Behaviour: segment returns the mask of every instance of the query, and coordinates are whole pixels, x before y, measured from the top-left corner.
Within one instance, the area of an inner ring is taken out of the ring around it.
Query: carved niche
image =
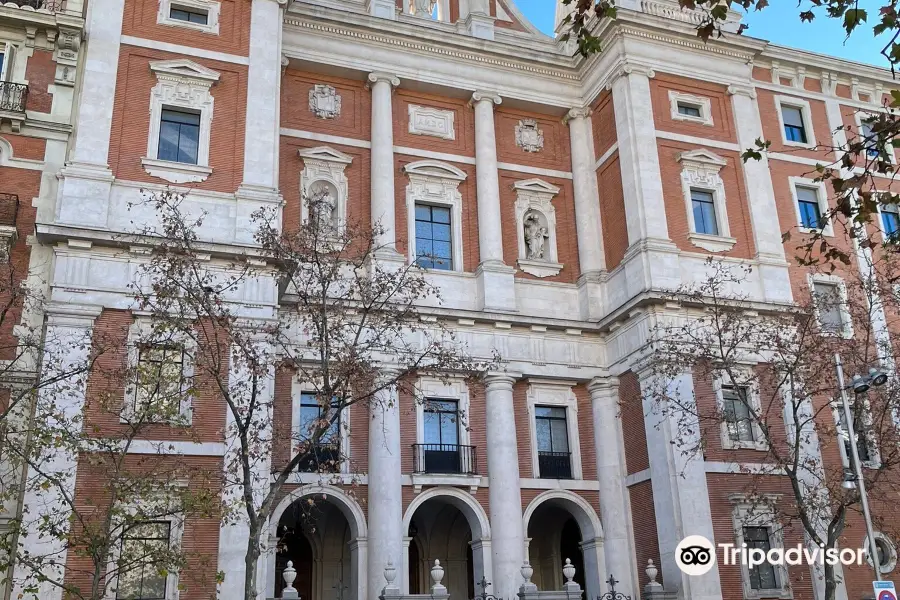
[[[541,278],[556,275],[562,270],[563,265],[558,262],[557,249],[555,209],[552,204],[553,197],[560,192],[559,188],[539,179],[517,181],[513,186],[516,191],[515,213],[518,243],[518,267],[527,273]]]
[[[322,84],[316,84],[309,90],[309,109],[316,117],[324,119],[334,119],[340,116],[342,99],[333,86]]]
[[[339,151],[322,146],[301,150],[297,153],[304,161],[304,168],[300,177],[300,189],[302,202],[301,217],[304,223],[313,217],[326,221],[330,227],[341,228],[346,222],[348,191],[348,181],[344,171],[352,161],[352,157]]]
[[[515,129],[516,145],[525,151],[534,153],[539,152],[544,148],[544,136],[543,131],[538,128],[537,120],[532,119],[521,119],[518,123]]]

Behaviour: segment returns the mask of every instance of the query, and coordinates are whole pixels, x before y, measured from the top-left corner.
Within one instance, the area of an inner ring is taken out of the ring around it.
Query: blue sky
[[[884,3],[871,0],[861,0],[860,5],[870,12],[869,25],[862,25],[846,43],[840,21],[821,16],[811,23],[801,23],[798,14],[810,4],[805,0],[799,7],[794,0],[773,0],[770,6],[761,11],[752,13],[744,19],[750,27],[744,35],[765,39],[777,44],[886,67],[887,63],[879,53],[887,39],[881,42],[872,36],[871,27],[876,21],[878,7]],[[553,31],[556,0],[514,0],[520,9],[539,29],[551,35]]]

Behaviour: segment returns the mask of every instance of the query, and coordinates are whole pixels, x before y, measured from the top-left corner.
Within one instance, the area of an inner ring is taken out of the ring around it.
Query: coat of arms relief
[[[332,86],[323,84],[316,84],[310,89],[309,96],[309,107],[311,112],[319,118],[326,119],[333,119],[339,117],[341,113],[341,97]]]

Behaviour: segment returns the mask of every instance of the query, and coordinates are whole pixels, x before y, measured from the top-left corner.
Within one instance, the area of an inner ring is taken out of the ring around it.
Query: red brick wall
[[[46,140],[39,138],[28,137],[9,133],[4,133],[1,137],[11,144],[13,151],[13,156],[16,158],[43,161],[45,154]],[[4,177],[1,181],[5,183],[7,181]]]
[[[562,123],[559,117],[552,117],[545,114],[516,110],[500,105],[495,108],[495,127],[498,161],[565,171],[571,171],[569,131],[568,127]],[[544,149],[538,153],[527,152],[516,145],[515,129],[521,119],[535,119],[544,136]]]
[[[617,140],[614,106],[611,92],[602,92],[593,106],[593,113],[591,118],[594,140],[595,152],[598,158],[604,154]]]
[[[607,270],[613,270],[620,264],[629,245],[620,166],[617,151],[598,169],[598,185],[600,193],[600,203],[604,249]]]
[[[620,412],[623,432],[627,473],[632,474],[649,468],[649,463],[641,389],[637,375],[630,371],[621,375],[619,379],[619,394]]]
[[[27,59],[26,72],[26,77],[28,85],[27,110],[49,113],[52,105],[52,95],[49,91],[48,86],[54,83],[56,66],[53,60],[53,52],[35,48],[31,57]]]
[[[281,101],[281,123],[282,127],[366,140],[370,139],[371,123],[371,96],[363,81],[333,77],[315,73],[310,73],[288,68],[282,78]],[[341,115],[333,119],[322,119],[315,116],[309,109],[309,91],[317,84],[327,84],[333,86],[342,98]]]
[[[770,152],[785,152],[792,155],[831,161],[834,155],[825,149],[812,150],[793,146],[786,146],[783,142],[783,133],[779,128],[779,107],[775,100],[775,93],[764,89],[757,89],[758,97],[757,101],[763,129],[763,138],[771,142]],[[833,144],[823,101],[800,97],[786,91],[777,95],[801,99],[809,102],[811,114],[811,124],[816,142],[821,146],[829,146]]]
[[[641,581],[649,559],[652,559],[659,569],[661,563],[655,511],[653,500],[652,483],[648,480],[628,487],[631,510],[632,526],[634,537],[636,556],[636,562]],[[662,577],[662,571],[660,567],[658,581],[661,583],[665,583]]]
[[[220,2],[219,31],[217,35],[196,30],[191,28],[157,24],[158,1],[153,0],[127,0],[125,4],[122,29],[124,34],[161,42],[177,44],[201,49],[245,56],[249,56],[249,40],[251,3],[235,0],[224,0]]]
[[[467,105],[467,100],[413,92],[403,89],[396,89],[392,100],[394,144],[401,146],[474,157],[474,110]],[[451,140],[409,133],[409,104],[454,112],[455,139]]]
[[[528,382],[520,381],[513,385],[513,396],[516,432],[516,439],[518,446],[519,469],[520,477],[525,478],[535,477],[532,462],[532,453],[529,417],[527,407],[527,396]]]
[[[660,130],[731,142],[737,141],[730,99],[726,92],[726,86],[657,72],[657,76],[650,80],[655,126]],[[671,119],[669,91],[675,91],[709,98],[711,115],[713,120],[712,126]]]

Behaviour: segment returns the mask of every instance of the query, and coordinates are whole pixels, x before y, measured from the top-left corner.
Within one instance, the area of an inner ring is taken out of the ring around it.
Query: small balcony
[[[63,7],[63,0],[7,0],[5,5],[8,6],[11,4],[27,10],[39,11],[51,13],[56,13],[61,11]]]
[[[572,479],[571,457],[571,453],[567,452],[541,452],[538,452],[538,463],[540,478],[549,479]]]
[[[342,461],[339,444],[319,444],[310,447],[309,451],[301,460],[298,465],[298,472],[316,472],[335,473],[340,471],[341,462]]]
[[[0,81],[0,123],[4,122],[9,122],[13,132],[18,133],[25,118],[25,114],[28,91],[28,85]]]
[[[414,472],[422,474],[452,474],[477,475],[477,458],[474,446],[449,444],[413,444]]]

